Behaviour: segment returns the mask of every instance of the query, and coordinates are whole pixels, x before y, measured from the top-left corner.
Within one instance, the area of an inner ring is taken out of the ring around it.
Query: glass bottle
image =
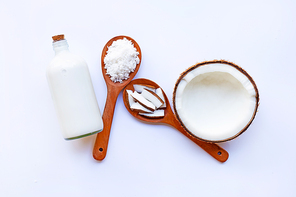
[[[76,139],[98,133],[103,130],[103,123],[100,111],[94,91],[88,67],[85,61],[80,57],[71,53],[68,48],[68,44],[63,35],[52,36],[53,40],[53,48],[55,52],[55,56],[47,68],[46,72],[49,86],[55,108],[61,128],[63,136],[66,140]]]

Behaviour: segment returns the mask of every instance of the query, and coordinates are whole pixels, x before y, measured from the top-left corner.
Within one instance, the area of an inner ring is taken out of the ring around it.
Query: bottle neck
[[[53,47],[53,48],[55,52],[56,55],[63,51],[69,51],[69,47],[67,41],[68,40],[60,40],[52,43]]]

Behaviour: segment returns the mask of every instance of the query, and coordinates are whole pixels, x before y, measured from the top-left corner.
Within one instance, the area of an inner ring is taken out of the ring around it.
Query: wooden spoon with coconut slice
[[[104,79],[106,83],[107,87],[107,96],[104,110],[102,118],[103,120],[104,126],[103,130],[99,133],[98,132],[97,137],[94,146],[93,153],[93,157],[97,160],[103,160],[106,156],[109,138],[115,107],[117,99],[118,96],[122,89],[133,79],[137,72],[140,66],[141,60],[142,59],[141,50],[139,46],[135,40],[127,36],[118,36],[109,40],[104,47],[102,52],[101,59],[101,67]],[[118,82],[114,83],[106,73],[105,65],[104,63],[104,59],[107,53],[108,48],[114,41],[125,38],[131,41],[139,54],[138,56],[140,60],[136,67],[134,71],[130,73],[129,78],[121,83]]]
[[[150,80],[141,78],[142,79],[136,79],[132,81],[124,88],[123,93],[123,100],[125,105],[127,109],[132,115],[138,119],[146,122],[155,123],[164,123],[170,125],[174,127],[191,140],[198,145],[204,150],[217,160],[221,162],[225,162],[228,158],[229,156],[228,152],[216,144],[203,141],[197,138],[185,130],[177,119],[170,106],[169,103],[168,99],[164,92],[163,93],[164,98],[166,103],[166,107],[164,110],[164,116],[160,118],[151,118],[140,115],[139,112],[131,110],[130,106],[129,105],[129,100],[127,90],[131,90],[134,91],[134,89],[133,85],[135,84],[152,86],[156,88],[160,88],[160,86],[154,82]]]

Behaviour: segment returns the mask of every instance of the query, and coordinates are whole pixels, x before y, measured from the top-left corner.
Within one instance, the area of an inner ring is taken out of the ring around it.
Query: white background
[[[294,143],[296,137],[295,114],[296,81],[295,77],[296,15],[296,3],[292,0],[251,0],[245,1],[229,0],[191,1],[187,0],[177,1],[162,0],[138,1],[75,1],[57,0],[53,1],[39,0],[40,1],[2,1],[0,8],[0,116],[0,196],[40,196],[44,197],[61,196],[126,196],[130,197],[195,196],[286,196],[291,197],[296,196],[296,152]],[[165,125],[152,125],[141,122],[132,117],[124,107],[121,94],[119,95],[114,116],[107,157],[101,162],[94,160],[92,154],[95,136],[72,141],[65,141],[61,134],[46,80],[45,69],[54,56],[51,36],[64,33],[72,52],[80,55],[87,61],[101,112],[103,111],[106,97],[106,87],[101,72],[100,58],[102,49],[107,41],[116,35],[126,35],[135,39],[141,47],[143,57],[140,69],[135,78],[147,78],[156,82],[162,87],[171,101],[174,84],[181,73],[194,64],[205,60],[222,59],[234,62],[246,70],[254,78],[260,93],[260,108],[254,121],[248,130],[238,138],[220,145],[228,151],[230,156],[227,162],[221,163],[214,159],[175,129]]]

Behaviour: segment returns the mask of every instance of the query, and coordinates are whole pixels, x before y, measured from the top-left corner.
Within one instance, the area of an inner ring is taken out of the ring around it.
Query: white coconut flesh
[[[163,104],[158,108],[166,108],[166,104],[164,96],[162,91],[161,88],[157,88],[155,92],[161,99],[163,102]]]
[[[247,76],[236,68],[227,64],[217,63],[213,63],[200,66],[187,73],[180,81],[175,90],[175,110],[180,120],[187,129],[194,135],[202,139],[209,141],[225,141],[234,137],[248,126],[253,117],[256,112],[257,106],[257,102],[256,97],[257,93],[254,86]]]
[[[134,84],[133,86],[135,90],[134,92],[131,90],[126,90],[127,93],[129,106],[131,110],[139,113],[139,115],[144,116],[150,118],[160,118],[164,117],[164,110],[166,107],[166,103],[164,97],[163,91],[159,88],[155,89],[155,88],[148,85],[144,85]]]

